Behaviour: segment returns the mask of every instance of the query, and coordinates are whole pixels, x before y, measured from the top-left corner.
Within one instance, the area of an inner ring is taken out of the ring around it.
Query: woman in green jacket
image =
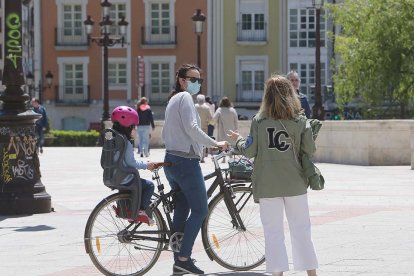
[[[266,81],[264,94],[260,110],[252,121],[249,137],[245,138],[241,137],[237,132],[230,131],[228,135],[236,144],[237,149],[250,158],[255,158],[253,176],[253,192],[255,201],[260,203],[260,215],[264,230],[265,242],[266,270],[274,275],[280,276],[285,271],[289,270],[288,259],[284,239],[284,211],[285,211],[290,230],[291,238],[293,262],[295,270],[306,270],[309,276],[315,276],[318,263],[311,236],[311,227],[307,195],[307,180],[299,163],[297,153],[302,152],[311,156],[316,150],[311,128],[305,117],[298,97],[290,81],[284,77],[276,75]]]

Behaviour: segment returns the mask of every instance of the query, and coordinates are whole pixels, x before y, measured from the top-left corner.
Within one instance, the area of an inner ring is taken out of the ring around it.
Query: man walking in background
[[[31,102],[33,109],[34,112],[42,115],[43,116],[36,121],[35,130],[37,140],[36,144],[37,148],[40,152],[41,153],[43,153],[44,135],[44,131],[46,131],[48,127],[48,121],[47,114],[45,108],[41,105],[40,104],[39,100],[35,98],[32,98]]]

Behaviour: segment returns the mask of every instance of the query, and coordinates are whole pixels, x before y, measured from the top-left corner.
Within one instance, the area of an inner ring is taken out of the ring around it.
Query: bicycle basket
[[[253,162],[246,158],[241,157],[239,158],[228,162],[229,166],[229,170],[230,178],[232,179],[236,179],[251,180],[251,176],[253,171]]]

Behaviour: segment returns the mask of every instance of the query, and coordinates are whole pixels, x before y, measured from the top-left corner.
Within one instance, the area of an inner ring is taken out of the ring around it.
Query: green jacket
[[[310,156],[315,152],[316,148],[312,135],[312,130],[309,122],[304,116],[300,116],[293,120],[281,120],[288,132],[288,134],[279,121],[271,119],[259,119],[255,117],[252,121],[249,136],[246,138],[239,137],[236,143],[236,147],[241,153],[250,158],[255,158],[252,177],[253,185],[253,193],[255,201],[258,202],[260,198],[284,197],[301,195],[307,193],[307,180],[301,167],[295,159],[292,141],[294,141],[296,149],[301,149],[301,153]]]

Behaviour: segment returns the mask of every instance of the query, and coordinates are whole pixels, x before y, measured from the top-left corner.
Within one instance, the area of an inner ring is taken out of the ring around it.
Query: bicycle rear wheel
[[[85,232],[85,243],[86,249],[94,265],[105,275],[142,275],[149,271],[159,258],[165,238],[165,223],[158,209],[153,210],[153,218],[155,223],[151,225],[140,223],[137,224],[128,222],[128,216],[131,212],[128,208],[131,204],[131,200],[129,194],[121,193],[116,193],[106,198],[99,203],[92,212],[86,225]]]
[[[231,216],[225,202],[223,193],[218,194],[209,204],[209,212],[203,224],[202,231],[202,235],[203,243],[207,252],[217,263],[226,268],[237,271],[244,271],[252,269],[262,264],[265,260],[265,250],[263,229],[259,215],[259,205],[254,203],[251,187],[235,187],[233,189],[235,198],[233,200],[246,229],[236,229],[233,225]]]

